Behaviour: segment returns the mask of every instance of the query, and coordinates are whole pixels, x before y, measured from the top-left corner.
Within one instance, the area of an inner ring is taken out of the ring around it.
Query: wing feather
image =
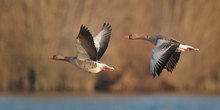
[[[153,76],[154,78],[157,74],[159,76],[161,73],[163,69],[167,64],[171,57],[175,52],[179,45],[180,44],[175,43],[171,43],[164,40],[160,40],[152,51],[152,53],[150,63],[150,69],[151,73]],[[163,45],[169,45],[168,47]],[[164,44],[164,43],[168,43],[169,44]]]
[[[92,35],[91,34],[89,30],[85,25],[81,25],[80,31],[79,33],[76,41],[78,42],[76,43],[77,49],[77,58],[80,59],[90,59],[95,61],[97,57],[97,50],[96,50]]]
[[[97,60],[100,60],[106,50],[108,46],[109,41],[111,36],[111,30],[112,32],[111,25],[108,23],[104,23],[102,28],[100,32],[94,37],[95,46],[97,50]]]
[[[180,56],[181,52],[175,52],[171,57],[166,66],[165,65],[165,69],[167,69],[167,71],[172,72],[175,68],[177,63],[178,63]]]

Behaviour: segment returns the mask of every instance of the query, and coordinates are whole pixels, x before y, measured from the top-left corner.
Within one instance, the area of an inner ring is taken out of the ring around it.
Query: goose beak
[[[127,34],[122,37],[125,39],[130,39],[130,35],[132,34]]]
[[[122,37],[125,39],[129,39],[129,37],[130,36],[126,35]]]
[[[53,56],[51,55],[47,57],[49,58],[47,59],[53,60]]]

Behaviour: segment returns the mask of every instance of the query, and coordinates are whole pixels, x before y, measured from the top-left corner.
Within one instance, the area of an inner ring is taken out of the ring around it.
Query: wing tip
[[[154,72],[151,72],[152,77],[155,78],[156,76],[160,76],[160,72],[156,71],[152,71]]]
[[[80,28],[80,31],[84,31],[88,30],[88,27],[82,24]]]
[[[157,75],[159,78],[160,74],[161,73],[154,72],[156,73],[152,73],[152,76],[154,79]]]
[[[79,35],[85,35],[87,36],[91,35],[90,31],[87,26],[86,26],[82,24],[80,28]]]
[[[106,22],[103,24],[103,25],[102,29],[106,28],[107,29],[110,31],[112,31],[112,29],[110,23]]]
[[[154,74],[152,74],[153,78],[155,78],[157,76]]]

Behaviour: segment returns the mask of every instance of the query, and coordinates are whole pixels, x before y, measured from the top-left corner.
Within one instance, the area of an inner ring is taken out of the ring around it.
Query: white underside
[[[90,69],[89,72],[94,73],[99,73],[101,70],[101,68],[97,67],[96,68]]]
[[[102,72],[101,67],[102,67],[101,63],[96,62],[96,66],[97,64],[96,68],[95,68],[88,70],[92,73],[99,73],[101,70]]]
[[[198,51],[200,49],[196,48],[195,48],[189,45],[186,45],[180,44],[177,50],[181,52],[189,51],[193,50]]]
[[[109,67],[108,65],[102,63],[96,62],[97,66],[97,67],[89,70],[89,72],[94,73],[100,73],[98,72],[102,71],[103,66],[104,67],[107,67],[113,70],[115,69],[113,67]]]

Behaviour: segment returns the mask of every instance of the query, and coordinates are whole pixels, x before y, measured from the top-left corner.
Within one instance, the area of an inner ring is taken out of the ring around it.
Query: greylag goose
[[[163,69],[167,69],[168,72],[172,72],[176,66],[176,65],[179,60],[181,52],[190,51],[197,51],[200,49],[196,48],[195,48],[189,45],[184,44],[177,40],[161,35],[152,35],[150,36],[146,35],[140,36],[136,34],[129,34],[124,37],[127,38],[131,40],[146,40],[150,42],[155,46],[152,50],[150,62],[150,72],[153,76],[154,78],[157,74],[159,76],[161,73]]]
[[[55,55],[49,56],[49,59],[63,61],[65,61],[75,65],[83,70],[84,70],[91,73],[97,73],[103,70],[114,70],[114,68],[107,65],[103,63],[99,62],[99,61],[103,55],[106,50],[107,49],[111,34],[112,29],[109,23],[104,23],[102,28],[100,32],[94,37],[93,38],[89,30],[85,25],[81,25],[80,31],[76,39],[76,45],[77,55],[75,56],[69,56]]]

